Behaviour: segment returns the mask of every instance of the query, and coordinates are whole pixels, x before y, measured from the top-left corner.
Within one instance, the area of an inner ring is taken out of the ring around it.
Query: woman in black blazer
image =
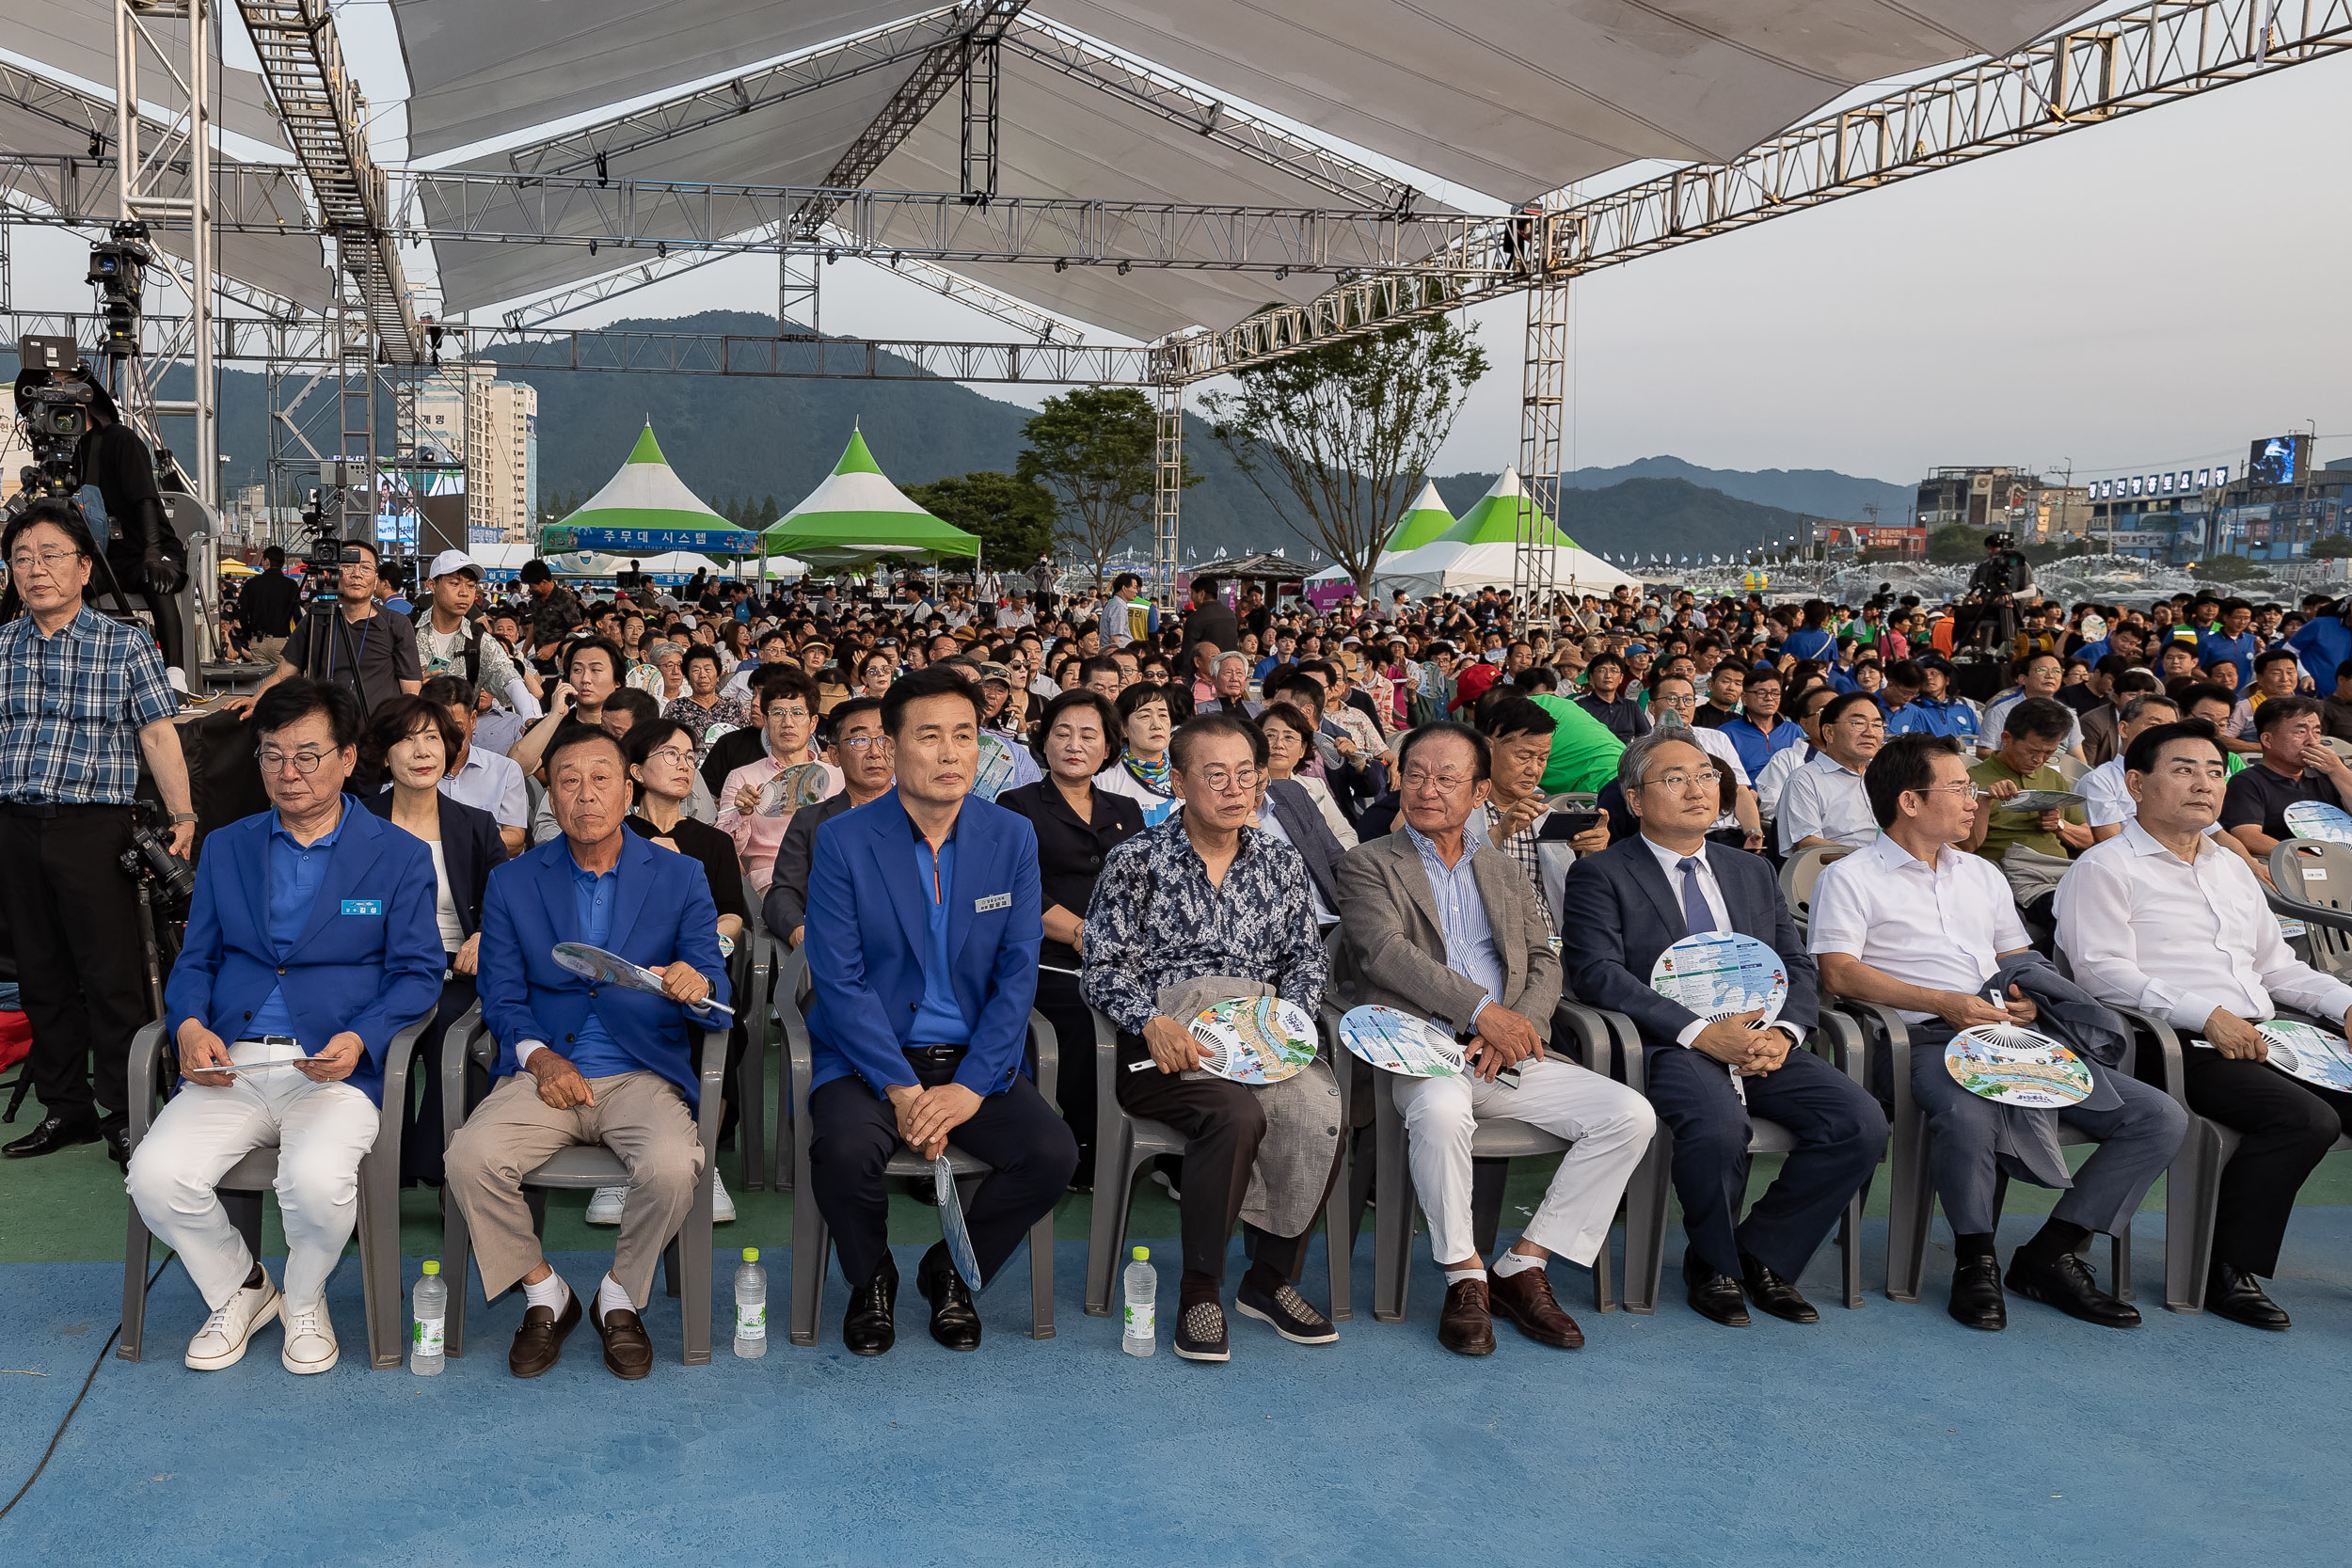
[[[401,1154],[402,1184],[443,1184],[443,1130],[440,1052],[447,1029],[475,1004],[480,915],[489,872],[507,858],[498,823],[491,814],[440,795],[437,785],[462,750],[461,739],[444,709],[415,696],[402,695],[375,708],[362,743],[362,757],[389,784],[381,792],[361,798],[365,807],[428,844],[436,869],[437,915],[446,957],[443,992],[434,1021],[421,1038],[409,1073],[419,1086],[405,1109]]]
[[[1057,1098],[1081,1153],[1077,1183],[1090,1186],[1093,1167],[1097,1094],[1091,1018],[1075,978],[1084,942],[1085,917],[1104,855],[1145,826],[1140,801],[1094,785],[1093,779],[1118,754],[1121,732],[1113,704],[1097,692],[1075,688],[1054,698],[1044,710],[1036,753],[1046,770],[1045,779],[1004,792],[995,803],[1026,817],[1035,829],[1039,849],[1044,930],[1036,1006],[1055,1029],[1059,1045]]]

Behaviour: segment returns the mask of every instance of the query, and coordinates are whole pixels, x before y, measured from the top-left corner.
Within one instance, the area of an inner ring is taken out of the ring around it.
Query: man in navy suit
[[[1721,807],[1715,761],[1682,731],[1666,728],[1633,742],[1619,760],[1618,781],[1640,832],[1574,864],[1566,879],[1564,960],[1576,996],[1590,1005],[1629,1014],[1643,1032],[1648,1098],[1673,1133],[1673,1181],[1682,1206],[1689,1243],[1683,1267],[1692,1307],[1728,1327],[1750,1323],[1741,1291],[1761,1309],[1793,1323],[1818,1322],[1818,1313],[1791,1285],[1881,1159],[1888,1130],[1882,1108],[1860,1086],[1801,1046],[1819,1017],[1815,970],[1765,860],[1706,838]],[[1650,989],[1652,965],[1674,942],[1701,931],[1737,931],[1766,942],[1786,965],[1790,990],[1774,1025],[1759,1028],[1760,1010],[1709,1022]],[[1799,1141],[1776,1180],[1741,1221],[1752,1112],[1788,1127]]]
[[[853,1291],[843,1338],[852,1353],[875,1356],[892,1347],[898,1274],[887,1244],[884,1165],[901,1142],[932,1159],[951,1141],[993,1168],[964,1212],[982,1282],[992,1278],[1065,1188],[1078,1162],[1073,1136],[1027,1075],[1025,1054],[1043,928],[1036,837],[1027,818],[969,795],[978,756],[978,694],[952,670],[929,670],[898,680],[882,698],[882,721],[896,757],[897,787],[818,828],[809,882],[805,944],[814,998],[808,1021],[813,1053],[811,1181]],[[930,1335],[951,1350],[977,1349],[981,1323],[943,1242],[924,1256],[916,1282],[931,1306]]]
[[[704,1003],[727,1000],[715,906],[701,864],[625,830],[632,788],[620,744],[602,727],[580,725],[558,732],[546,755],[550,799],[563,835],[494,870],[484,900],[478,981],[484,1021],[500,1046],[490,1095],[472,1112],[447,1151],[447,1187],[470,1227],[487,1299],[520,1282],[528,1303],[509,1357],[514,1375],[533,1378],[556,1364],[564,1338],[582,1318],[580,1303],[544,1257],[519,1180],[568,1146],[601,1142],[630,1170],[612,1266],[598,1285],[593,1316],[609,1370],[627,1380],[648,1375],[652,1352],[640,1314],[650,1293],[654,1263],[700,1195],[707,1173],[693,1113],[699,1097],[694,1044],[714,1019]],[[553,946],[570,941],[603,948],[662,976],[660,997],[573,974],[554,961]]]
[[[296,1374],[329,1370],[339,1355],[323,1290],[357,1224],[358,1166],[378,1135],[385,1054],[393,1037],[436,1006],[445,962],[436,919],[436,878],[428,847],[344,797],[363,719],[351,691],[293,677],[263,693],[252,710],[262,781],[275,809],[221,828],[205,842],[184,944],[167,986],[165,1021],[187,1085],[160,1112],[129,1163],[127,1191],[151,1231],[179,1254],[212,1312],[186,1352],[189,1368],[219,1370],[243,1357],[252,1330],[280,1315],[286,1328],[281,1362]],[[275,1184],[289,1248],[282,1298],[220,1207],[214,1186],[249,1150],[274,1143],[280,1152]]]

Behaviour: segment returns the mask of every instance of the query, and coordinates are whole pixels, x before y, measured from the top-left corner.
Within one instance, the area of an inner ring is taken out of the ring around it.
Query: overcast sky
[[[2317,425],[2322,458],[2352,453],[2352,324],[2343,280],[2352,258],[2352,206],[2339,198],[2352,157],[2352,59],[2341,55],[1629,263],[1576,285],[1569,464],[1607,466],[1663,452],[1721,468],[1825,467],[1907,483],[1936,464],[2014,463],[2090,479],[2243,459],[2250,437]],[[824,329],[876,336],[998,339],[1004,328],[876,269],[846,261],[827,271]],[[1438,471],[1496,468],[1517,459],[1523,305],[1512,300],[1471,313],[1495,363],[1441,455]],[[725,308],[775,310],[773,261],[748,258],[716,264],[569,319],[571,325]],[[85,306],[80,249],[26,236],[19,241],[18,293],[28,303]],[[402,91],[384,8],[351,6],[338,18],[379,106]],[[982,387],[979,391],[1033,404],[1049,389]]]

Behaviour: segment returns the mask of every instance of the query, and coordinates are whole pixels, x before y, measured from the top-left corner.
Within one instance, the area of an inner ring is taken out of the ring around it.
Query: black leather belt
[[[917,1075],[917,1082],[928,1089],[950,1082],[967,1053],[968,1047],[959,1044],[935,1043],[927,1045],[913,1045],[903,1048],[903,1053]]]
[[[297,1037],[278,1036],[245,1037],[232,1043],[239,1045],[247,1044],[257,1044],[274,1048],[283,1048],[301,1049],[301,1043]]]

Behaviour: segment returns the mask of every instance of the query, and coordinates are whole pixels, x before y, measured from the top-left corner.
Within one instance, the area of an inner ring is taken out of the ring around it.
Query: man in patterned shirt
[[[1546,898],[1541,843],[1555,843],[1561,876],[1574,854],[1598,851],[1609,845],[1605,815],[1581,834],[1573,832],[1574,821],[1567,814],[1545,810],[1542,779],[1549,761],[1557,721],[1549,711],[1530,698],[1510,695],[1485,705],[1477,726],[1488,740],[1492,761],[1490,794],[1470,819],[1470,835],[1473,846],[1483,841],[1504,853],[1527,878],[1538,900]]]
[[[1107,854],[1087,914],[1082,990],[1119,1028],[1119,1102],[1134,1115],[1165,1122],[1187,1138],[1181,1206],[1184,1260],[1174,1348],[1180,1358],[1223,1362],[1231,1355],[1220,1297],[1230,1235],[1237,1217],[1250,1224],[1254,1261],[1237,1292],[1236,1307],[1296,1344],[1332,1344],[1337,1330],[1295,1290],[1311,1227],[1337,1173],[1340,1148],[1336,1084],[1321,1061],[1281,1084],[1248,1086],[1200,1071],[1202,1050],[1185,1028],[1190,1017],[1217,1001],[1258,990],[1317,1012],[1327,976],[1327,958],[1317,933],[1306,867],[1295,848],[1247,824],[1266,763],[1264,736],[1244,719],[1221,713],[1198,717],[1180,727],[1170,740],[1172,778],[1183,809]]]
[[[27,614],[0,628],[0,900],[11,928],[23,1002],[33,1035],[30,1067],[47,1116],[33,1131],[0,1151],[21,1159],[103,1137],[113,1159],[128,1161],[126,1062],[132,1037],[149,1016],[135,886],[117,863],[129,844],[140,753],[144,753],[171,818],[170,848],[184,858],[196,838],[186,767],[172,720],[179,706],[151,636],[99,615],[82,602],[98,548],[87,526],[72,503],[46,499],[31,505],[0,535],[0,553]]]

